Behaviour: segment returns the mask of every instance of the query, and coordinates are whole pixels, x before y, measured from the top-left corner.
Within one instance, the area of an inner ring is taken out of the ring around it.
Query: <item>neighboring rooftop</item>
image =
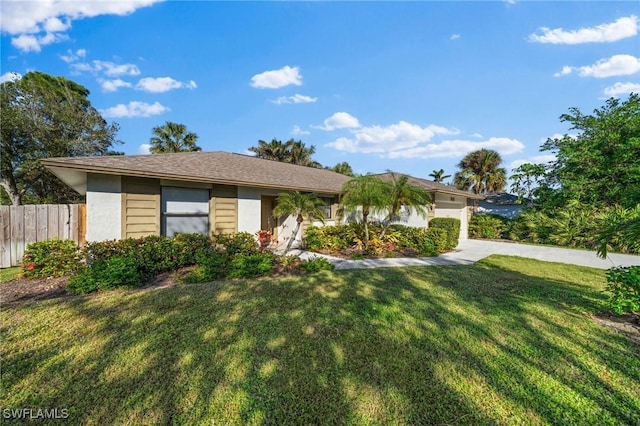
[[[473,199],[481,200],[486,197],[483,195],[475,194],[469,191],[460,190],[452,186],[427,180],[406,175],[409,183],[419,186],[430,192],[462,196]],[[392,174],[399,175],[403,175],[405,174],[394,172],[388,172],[376,175],[385,180],[389,180],[392,178]]]
[[[62,180],[82,194],[86,193],[86,173],[95,173],[211,183],[305,191],[334,194],[340,193],[342,185],[351,178],[329,170],[321,169],[262,159],[246,155],[217,151],[215,152],[194,152],[123,156],[61,157],[42,160],[43,164]]]
[[[490,194],[486,194],[485,201],[490,204],[499,205],[513,205],[518,204],[518,196],[513,194],[505,193],[494,193]],[[523,199],[523,205],[527,203],[529,199]]]

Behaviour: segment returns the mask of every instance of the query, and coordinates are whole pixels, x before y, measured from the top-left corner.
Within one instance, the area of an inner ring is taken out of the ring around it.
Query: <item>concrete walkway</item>
[[[610,253],[606,259],[601,259],[592,251],[530,245],[510,242],[499,242],[476,240],[467,240],[460,243],[454,251],[430,258],[394,258],[355,260],[349,260],[307,252],[293,250],[290,254],[296,254],[305,259],[320,256],[327,258],[331,263],[335,265],[337,270],[350,269],[361,269],[386,267],[445,265],[468,265],[493,254],[516,256],[546,261],[585,266],[602,269],[606,269],[616,266],[625,266],[640,265],[640,256]]]

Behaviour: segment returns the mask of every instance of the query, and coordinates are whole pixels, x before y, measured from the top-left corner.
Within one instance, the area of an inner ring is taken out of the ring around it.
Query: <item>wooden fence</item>
[[[86,226],[86,204],[73,204],[71,205],[34,205],[12,206],[0,206],[0,267],[18,266],[23,256],[26,247],[30,242],[42,241],[55,238],[70,239],[80,245],[85,242]]]

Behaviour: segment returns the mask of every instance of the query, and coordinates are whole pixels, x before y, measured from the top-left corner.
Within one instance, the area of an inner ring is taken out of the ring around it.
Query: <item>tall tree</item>
[[[460,170],[454,177],[454,181],[458,189],[467,190],[472,190],[475,194],[498,192],[502,191],[505,187],[507,182],[506,170],[500,166],[502,159],[497,151],[486,149],[481,149],[469,153],[459,162],[458,166]]]
[[[450,175],[445,175],[445,173],[444,169],[439,169],[441,170],[432,170],[434,171],[428,175],[433,178],[433,181],[437,183],[441,183],[446,179],[452,176]]]
[[[333,171],[350,177],[354,177],[354,173],[352,168],[349,164],[349,163],[345,161],[337,164],[332,168],[329,169]]]
[[[152,129],[153,136],[150,140],[151,147],[150,152],[154,154],[166,153],[193,152],[201,151],[201,149],[196,143],[198,138],[197,134],[188,131],[186,125],[167,121],[163,126],[157,126]]]
[[[292,139],[286,142],[288,149],[289,155],[288,162],[299,165],[310,167],[319,168],[321,167],[320,163],[314,161],[311,157],[315,152],[315,147],[316,146],[312,145],[308,147],[300,140],[296,141]]]
[[[0,134],[0,163],[1,173],[0,184],[14,205],[19,205],[26,201],[36,203],[52,202],[57,203],[77,202],[83,198],[61,182],[41,165],[40,159],[54,157],[102,155],[113,153],[110,149],[113,144],[121,143],[114,138],[119,128],[116,123],[108,124],[88,100],[89,90],[82,86],[63,77],[56,77],[40,72],[29,72],[21,79],[5,82],[0,85]]]
[[[291,139],[284,143],[274,138],[269,142],[260,139],[257,146],[248,147],[249,151],[255,153],[256,157],[266,159],[317,168],[323,167],[319,163],[313,160],[312,156],[315,152],[315,145],[306,146],[302,141]]]
[[[390,185],[376,176],[370,175],[363,175],[352,178],[343,185],[341,193],[341,204],[343,209],[354,211],[360,207],[362,214],[362,222],[364,227],[365,237],[364,245],[368,245],[369,239],[368,218],[370,214],[387,209],[391,204],[391,196]]]
[[[318,220],[324,224],[324,218],[323,201],[314,194],[308,193],[301,193],[298,191],[293,191],[279,194],[274,211],[274,215],[278,216],[283,215],[288,215],[296,217],[296,225],[283,254],[285,254],[290,250],[295,239],[305,219]]]
[[[545,175],[546,170],[544,165],[540,164],[525,163],[514,169],[511,178],[513,182],[511,186],[511,191],[515,192],[518,196],[519,201],[521,202],[526,198],[530,207],[533,205],[534,192],[541,183]]]
[[[389,203],[387,207],[388,211],[380,236],[381,239],[385,234],[392,222],[398,219],[400,211],[403,206],[411,211],[415,211],[420,217],[426,217],[427,213],[426,206],[432,203],[431,195],[426,190],[419,186],[410,183],[407,175],[399,175],[390,171],[391,179],[389,188],[390,192]]]
[[[265,159],[283,162],[288,162],[288,148],[286,144],[281,141],[274,138],[269,143],[263,140],[259,140],[257,146],[248,147],[248,151],[253,152],[257,158]]]
[[[549,138],[540,150],[553,152],[556,156],[556,161],[550,165],[547,175],[547,186],[556,190],[549,192],[550,204],[563,205],[573,198],[584,204],[595,206],[601,205],[610,206],[617,205],[632,207],[640,203],[640,95],[632,92],[626,100],[612,98],[608,99],[603,107],[594,110],[593,114],[585,115],[577,108],[570,108],[569,113],[561,115],[560,120],[571,124],[570,130],[578,133],[573,135],[567,134],[560,138]]]

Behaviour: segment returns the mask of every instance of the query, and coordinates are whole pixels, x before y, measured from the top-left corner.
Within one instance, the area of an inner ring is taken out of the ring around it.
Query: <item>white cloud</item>
[[[0,78],[0,84],[3,83],[10,81],[16,81],[21,79],[22,75],[16,72],[8,72],[6,73],[1,75]]]
[[[46,1],[3,1],[0,19],[0,32],[14,36],[11,43],[17,48],[26,52],[32,51],[39,52],[42,46],[67,39],[67,35],[62,33],[70,28],[73,20],[93,17],[106,14],[117,15],[124,15],[132,13],[139,8],[151,5],[160,0],[130,0],[108,1],[78,1],[48,0]]]
[[[131,83],[124,81],[120,79],[108,80],[100,79],[98,80],[104,92],[113,92],[117,91],[120,87],[132,87]]]
[[[554,77],[558,77],[570,74],[573,70],[573,68],[569,66],[563,66],[562,70],[554,74]]]
[[[60,55],[60,57],[64,62],[68,63],[72,63],[77,61],[86,57],[86,50],[84,49],[79,49],[75,52],[71,51],[72,50],[67,50],[67,54],[65,55]]]
[[[295,94],[295,95],[287,97],[283,96],[271,101],[272,102],[279,105],[282,104],[290,104],[307,103],[311,103],[316,102],[318,98],[316,96],[315,98],[299,94]]]
[[[125,117],[131,118],[134,117],[148,117],[164,113],[170,110],[169,108],[157,102],[150,104],[144,102],[132,101],[127,104],[119,104],[113,107],[100,111],[104,117],[116,118]]]
[[[450,36],[450,40],[452,40],[452,41],[460,39],[461,35],[459,34],[454,34]]]
[[[56,17],[52,17],[45,20],[43,25],[43,29],[48,33],[61,32],[65,31],[71,27],[71,24],[69,20],[62,21]]]
[[[594,65],[581,67],[580,70],[580,76],[589,76],[598,78],[602,78],[625,75],[631,75],[640,72],[640,59],[631,55],[615,55],[608,59],[602,59],[596,62]]]
[[[326,145],[339,150],[354,153],[375,153],[392,158],[412,156],[409,151],[415,150],[416,156],[430,156],[425,150],[429,147],[424,145],[438,135],[452,135],[460,133],[457,129],[449,129],[441,126],[431,125],[423,127],[403,121],[386,127],[377,126],[362,127],[352,131],[353,137],[342,137]]]
[[[546,154],[544,155],[540,155],[531,157],[527,159],[520,159],[512,161],[509,166],[512,170],[526,163],[547,165],[549,163],[555,162],[557,158],[554,154]]]
[[[186,88],[193,89],[197,87],[197,84],[193,81],[185,82],[181,82],[169,77],[160,77],[158,78],[141,78],[136,87],[136,89],[152,93],[163,93],[175,89]]]
[[[298,125],[294,125],[290,133],[293,135],[308,135],[311,133],[308,131],[302,130]]]
[[[528,39],[533,42],[557,44],[576,44],[596,42],[614,42],[626,38],[638,35],[638,18],[633,15],[630,16],[620,18],[614,22],[600,25],[588,28],[582,28],[577,30],[567,31],[561,28],[552,29],[543,27],[538,30],[543,34],[531,34]]]
[[[81,72],[102,73],[107,76],[111,77],[115,77],[124,75],[135,76],[141,73],[138,67],[134,64],[118,64],[108,61],[95,60],[90,63],[72,63],[71,68],[75,71]]]
[[[478,133],[475,133],[471,135],[472,137],[479,138],[483,138],[482,134]]]
[[[495,150],[502,155],[510,155],[521,151],[525,148],[521,142],[515,139],[500,137],[492,137],[487,140],[482,142],[463,140],[447,140],[440,142],[403,150],[393,151],[386,154],[390,158],[450,158],[461,157],[472,151],[478,150],[483,148]]]
[[[150,147],[151,149],[151,145],[149,144],[141,144],[138,148],[138,154],[144,155],[151,154]]]
[[[262,73],[254,75],[251,79],[251,86],[257,88],[267,88],[272,89],[284,87],[290,85],[295,85],[300,86],[302,83],[302,76],[300,73],[299,67],[291,67],[287,65],[278,70],[274,70],[266,71]]]
[[[24,52],[40,52],[42,47],[43,46],[69,39],[65,34],[49,33],[45,33],[44,35],[40,36],[25,34],[12,38],[11,45]]]
[[[619,95],[628,94],[633,92],[636,93],[640,93],[640,83],[636,83],[628,82],[624,83],[620,82],[615,83],[615,84],[604,89],[604,94],[609,97],[618,97]]]
[[[324,126],[313,126],[313,127],[328,131],[344,128],[357,128],[361,126],[357,118],[345,112],[336,112],[330,117],[324,120]]]

